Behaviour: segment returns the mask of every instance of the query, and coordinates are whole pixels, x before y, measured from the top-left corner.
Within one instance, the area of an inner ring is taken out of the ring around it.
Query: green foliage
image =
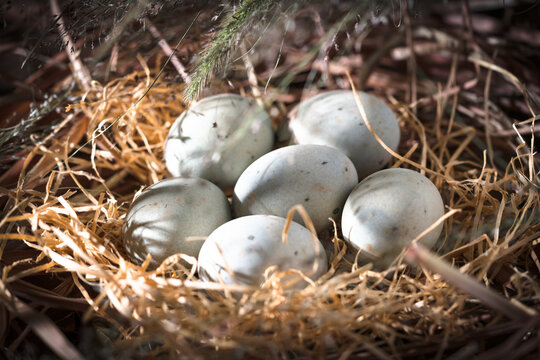
[[[281,9],[281,2],[270,0],[244,0],[239,6],[228,15],[221,25],[204,51],[200,60],[192,73],[192,81],[185,90],[185,99],[190,100],[196,98],[211,76],[217,72],[225,68],[231,51],[235,44],[248,30],[253,28],[253,25],[263,25],[273,19],[276,12]],[[291,5],[303,3],[303,0],[291,1]]]

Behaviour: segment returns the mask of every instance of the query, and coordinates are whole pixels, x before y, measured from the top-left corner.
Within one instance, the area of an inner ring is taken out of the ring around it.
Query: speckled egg
[[[301,102],[291,116],[289,127],[295,142],[299,144],[317,144],[330,146],[339,149],[353,161],[360,179],[361,179],[382,168],[391,159],[391,155],[380,145],[370,132],[357,106],[353,91],[337,90],[321,93],[305,101]],[[400,137],[400,128],[394,113],[384,102],[375,96],[362,92],[358,92],[369,122],[375,133],[393,150],[397,149]]]
[[[344,207],[341,224],[344,238],[357,249],[361,249],[368,259],[372,259],[383,267],[387,267],[415,237],[424,231],[444,214],[444,205],[439,191],[428,178],[413,170],[398,168],[392,168],[379,171],[369,176],[357,185],[348,198]],[[420,242],[429,247],[435,243],[442,230],[442,224],[421,238]]]
[[[164,149],[164,156],[167,168],[173,176],[198,177],[204,178],[214,183],[224,190],[231,190],[239,176],[249,164],[272,149],[274,137],[272,125],[267,113],[251,99],[234,94],[220,94],[203,99],[179,116],[171,128],[167,137]]]
[[[286,271],[292,269],[300,270],[306,275],[315,280],[327,271],[327,258],[321,243],[310,231],[295,222],[291,222],[286,243],[282,241],[282,232],[286,222],[284,218],[268,215],[253,215],[235,219],[222,225],[207,238],[200,252],[198,260],[198,274],[204,280],[209,281],[256,286],[264,281],[264,271],[271,266],[277,266],[277,271]],[[303,288],[308,283],[297,275],[288,275],[282,280],[294,282],[294,288]]]
[[[240,177],[234,189],[233,200],[233,209],[236,216],[245,216],[255,214],[265,214],[286,217],[290,208],[297,204],[303,205],[309,214],[317,231],[321,231],[331,225],[329,218],[339,218],[344,204],[349,193],[358,182],[357,173],[351,160],[338,150],[330,147],[319,145],[294,145],[275,150],[261,157],[248,167]],[[301,217],[296,213],[294,220],[300,222]]]
[[[136,263],[142,263],[148,254],[152,254],[151,267],[157,267],[165,258],[178,253],[182,253],[196,257],[203,243],[201,239],[193,241],[188,240],[189,237],[205,237],[218,227],[231,219],[229,202],[223,193],[217,186],[206,180],[198,178],[171,178],[159,182],[147,188],[136,196],[126,217],[123,227],[123,240],[129,257]]]

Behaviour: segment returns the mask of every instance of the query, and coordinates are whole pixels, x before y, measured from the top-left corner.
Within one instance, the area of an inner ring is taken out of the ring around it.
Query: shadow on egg
[[[162,221],[151,221],[141,222],[133,221],[124,223],[123,231],[125,239],[125,247],[128,254],[135,263],[142,264],[150,252],[152,255],[152,259],[150,263],[150,268],[155,268],[166,258],[172,254],[167,255],[166,251],[171,250],[170,241],[175,236],[175,232],[168,228],[166,223],[171,220],[166,219]]]
[[[122,227],[123,239],[126,251],[133,262],[141,264],[146,258],[148,254],[152,254],[151,268],[155,267],[164,260],[170,256],[180,253],[196,257],[202,245],[202,241],[188,239],[192,237],[206,237],[216,228],[230,219],[230,207],[225,195],[214,184],[199,178],[170,178],[159,182],[147,188],[135,197]]]

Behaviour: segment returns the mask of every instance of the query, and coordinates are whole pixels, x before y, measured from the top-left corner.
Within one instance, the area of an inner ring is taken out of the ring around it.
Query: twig
[[[119,49],[118,48],[118,43],[115,43],[111,51],[110,59],[105,70],[105,74],[104,76],[105,82],[108,82],[111,71],[114,72],[118,71],[117,70],[118,56]]]
[[[470,14],[470,8],[468,0],[462,0],[461,3],[462,13],[464,20],[464,27],[466,27],[467,35],[469,39],[470,44],[477,53],[482,53],[481,49],[475,40],[474,32],[471,15]],[[477,64],[475,64],[477,75],[479,72],[479,68]]]
[[[289,19],[286,24],[282,40],[280,46],[277,58],[274,66],[267,79],[264,90],[265,94],[269,85],[273,75],[277,68],[283,53],[283,47],[285,42],[286,36],[288,32],[291,21]]]
[[[407,0],[404,0],[404,10],[403,14],[404,18],[405,29],[407,46],[409,47],[410,51],[410,56],[408,60],[408,71],[411,77],[410,88],[410,95],[409,102],[416,105],[417,97],[417,68],[416,57],[414,51],[414,45],[412,27],[408,8],[408,4]],[[416,114],[416,106],[413,104],[411,109],[414,114]]]
[[[116,72],[117,71],[118,55],[119,52],[118,47],[118,43],[115,43],[113,47],[111,52],[110,65],[110,71]]]
[[[405,250],[405,258],[409,263],[418,264],[431,271],[439,274],[451,284],[478,299],[488,306],[501,312],[511,319],[517,321],[529,321],[532,317],[537,316],[537,312],[520,303],[510,301],[498,293],[482,285],[472,278],[461,272],[443,260],[435,256],[419,244],[413,243]]]
[[[404,34],[401,32],[394,35],[380,47],[376,50],[374,54],[362,65],[358,74],[358,88],[363,89],[368,79],[376,65],[378,64],[380,59],[390,50],[398,45],[402,42]],[[410,54],[414,53],[410,50]]]
[[[113,29],[109,35],[107,41],[98,47],[94,53],[93,59],[90,64],[93,65],[95,64],[107,55],[112,46],[116,43],[126,27],[140,15],[144,10],[149,0],[137,0],[136,3],[130,11],[123,17]]]
[[[240,47],[242,53],[246,53],[246,55],[242,57],[243,62],[246,69],[248,79],[253,95],[259,104],[262,107],[261,92],[258,86],[258,82],[254,67],[250,59],[249,60],[249,55],[246,50],[245,44],[241,42]]]
[[[72,158],[80,151],[86,146],[92,143],[97,138],[102,135],[111,128],[132,109],[136,107],[150,91],[159,80],[163,72],[171,57],[169,56],[152,82],[147,88],[144,93],[119,116],[113,121],[105,127],[99,131],[96,131],[95,135],[84,144],[77,148],[74,152],[69,155],[68,159]],[[198,12],[177,44],[175,50],[178,48],[185,38],[193,25],[199,17],[200,12]]]
[[[329,29],[325,35],[320,38],[316,45],[301,58],[300,61],[288,70],[287,74],[277,87],[280,88],[287,88],[290,84],[295,76],[300,72],[310,68],[314,58],[320,53],[322,47],[342,30],[358,13],[363,7],[360,5],[348,11],[346,15],[342,17],[340,21],[335,24]]]
[[[51,9],[53,16],[58,17],[58,22],[59,32],[65,46],[68,56],[73,67],[74,76],[77,78],[82,88],[86,91],[90,89],[91,77],[90,73],[83,63],[80,58],[80,51],[75,48],[75,45],[72,40],[65,27],[64,19],[62,18],[60,9],[57,0],[50,0]]]
[[[491,83],[492,73],[493,73],[492,69],[488,69],[488,73],[487,73],[484,91],[484,107],[485,119],[484,117],[485,123],[485,135],[488,152],[489,160],[492,167],[495,168],[493,157],[494,151],[491,136],[491,128],[489,106],[489,96]]]
[[[493,136],[506,136],[517,135],[520,139],[521,144],[526,142],[521,135],[524,134],[535,134],[536,132],[540,132],[540,126],[538,127],[535,126],[535,121],[540,120],[540,114],[527,120],[514,123],[511,127],[514,129],[504,130]],[[525,125],[527,124],[531,124],[531,127],[518,129],[517,126]]]
[[[159,31],[150,20],[146,17],[144,17],[143,20],[146,24],[150,32],[155,39],[159,40],[158,44],[162,49],[165,54],[166,55],[171,57],[171,61],[173,65],[184,81],[187,84],[191,83],[191,78],[178,58],[174,53],[174,52],[169,45],[162,36]]]
[[[13,315],[18,317],[27,323],[29,326],[41,339],[60,359],[71,360],[83,360],[84,358],[80,353],[69,341],[66,337],[52,321],[46,316],[36,311],[20,300],[12,296],[11,302],[6,299],[2,298],[2,302],[10,311]]]

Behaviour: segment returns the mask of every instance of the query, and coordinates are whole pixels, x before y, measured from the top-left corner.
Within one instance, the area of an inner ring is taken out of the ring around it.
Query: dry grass
[[[71,274],[72,280],[90,307],[82,320],[101,316],[115,323],[122,336],[115,344],[115,356],[129,358],[136,353],[145,357],[166,356],[177,358],[219,357],[288,358],[345,358],[350,355],[366,358],[442,358],[459,351],[472,356],[491,339],[509,338],[493,349],[500,355],[514,356],[537,339],[538,316],[531,315],[524,323],[489,308],[490,304],[452,286],[440,274],[399,261],[387,271],[377,272],[368,265],[355,264],[342,239],[334,235],[330,271],[303,291],[290,291],[279,281],[285,274],[271,273],[264,285],[257,289],[198,281],[195,268],[180,264],[180,257],[195,265],[195,259],[182,255],[172,256],[154,271],[133,264],[125,257],[120,230],[134,192],[167,176],[161,152],[170,125],[185,108],[181,96],[184,85],[163,77],[148,90],[162,64],[158,61],[151,69],[139,58],[143,70],[113,80],[105,85],[94,82],[78,103],[68,107],[72,120],[84,125],[88,141],[73,155],[67,137],[59,138],[51,146],[36,146],[32,155],[43,159],[31,169],[26,162],[16,188],[0,190],[10,209],[1,221],[0,255],[10,252],[10,243],[22,241],[41,255],[21,258],[2,269],[1,294],[4,304],[16,301],[9,287],[27,277],[42,273]],[[384,92],[384,71],[376,72],[368,83],[390,104],[398,116],[403,134],[398,154],[389,166],[415,168],[430,178],[439,189],[451,215],[446,219],[443,235],[435,251],[462,272],[500,293],[519,308],[538,309],[540,298],[538,243],[540,236],[540,186],[533,149],[535,113],[523,132],[531,135],[528,141],[502,134],[511,134],[508,119],[491,118],[494,104],[473,97],[477,84],[459,85],[455,77],[458,64],[456,56],[446,85],[436,84],[425,79],[417,84],[417,101],[407,102],[401,93]],[[527,90],[512,74],[485,59],[469,58],[469,65],[478,64],[483,74],[497,72],[510,80],[528,100]],[[281,114],[285,104],[271,101],[283,95],[269,87],[264,103],[271,113]],[[514,145],[515,156],[507,158],[504,151],[497,151],[502,135]],[[468,111],[487,121],[475,127],[463,121]],[[224,91],[226,85],[216,85],[215,92]],[[233,296],[231,291],[241,291],[243,296]],[[525,335],[511,338],[512,333]]]

